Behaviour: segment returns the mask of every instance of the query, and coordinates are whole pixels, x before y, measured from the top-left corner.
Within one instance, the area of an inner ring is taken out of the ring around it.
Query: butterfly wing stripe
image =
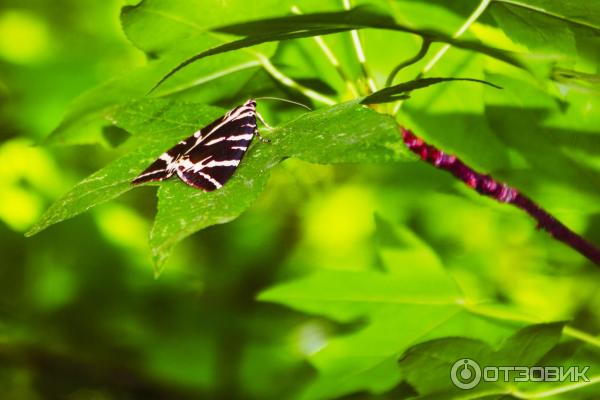
[[[215,139],[214,139],[206,143],[205,142],[205,146],[209,146],[220,142],[226,139],[225,137],[220,137]]]
[[[255,114],[255,109],[246,109],[247,112],[242,114],[240,113],[231,115],[227,118],[223,119],[223,121],[219,124],[214,127],[203,136],[203,140],[210,136],[225,125],[239,120],[245,118],[252,118]]]
[[[247,134],[232,136],[227,137],[227,139],[225,140],[231,141],[250,140],[253,138],[254,134],[255,133],[250,133],[252,134]]]
[[[236,121],[236,119],[226,119],[221,123],[217,125],[210,131],[196,140],[194,144],[186,151],[186,154],[190,153],[193,150],[203,143],[203,142],[220,129],[226,129],[228,124]],[[215,140],[217,139],[212,139]]]
[[[239,165],[240,159],[235,159],[219,161],[215,160],[203,160],[199,162],[194,163],[187,159],[179,161],[177,169],[186,171],[189,170],[196,172],[201,171],[207,168],[220,167],[236,167]]]
[[[207,163],[200,166],[196,166],[195,165],[194,170],[200,170],[206,168],[211,168],[221,166],[230,166],[237,167],[239,164],[240,160],[238,159],[234,159],[232,160],[228,160],[220,161],[212,160]]]
[[[172,176],[177,164],[177,160],[186,150],[189,146],[189,143],[195,142],[194,134],[193,135],[181,141],[164,153],[132,181],[133,184],[139,184],[150,181],[154,181],[166,179]]]
[[[197,172],[197,174],[198,174],[210,182],[214,185],[216,189],[222,187],[222,184],[218,182],[218,181],[214,179],[209,175],[202,172]]]
[[[244,118],[255,118],[255,114],[256,114],[254,101],[248,101],[243,105],[232,110],[219,120],[216,121],[202,130],[208,132],[206,134],[202,134],[194,144],[194,145],[189,148],[186,153],[190,152],[209,137],[229,123],[237,121]],[[252,127],[256,127],[255,121]]]
[[[167,152],[165,153],[163,153],[159,158],[159,159],[164,161],[168,164],[167,165],[173,161],[174,157],[175,156],[173,156]]]
[[[214,179],[210,175],[200,172],[192,172],[188,170],[178,169],[176,174],[186,183],[197,188],[207,191],[212,191],[218,189],[222,187],[221,183]]]
[[[135,185],[151,181],[161,181],[167,179],[173,175],[173,173],[166,170],[156,170],[158,171],[147,172],[149,173],[142,174],[135,178],[131,183]]]

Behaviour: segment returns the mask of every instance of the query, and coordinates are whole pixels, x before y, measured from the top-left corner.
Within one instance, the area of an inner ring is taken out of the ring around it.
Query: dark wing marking
[[[139,184],[144,182],[165,180],[175,173],[187,184],[206,191],[210,191],[220,188],[230,179],[246,152],[253,138],[257,133],[255,100],[248,100],[244,105],[234,108],[226,114],[182,141],[164,153],[152,164],[137,177],[133,180],[132,184]]]
[[[255,104],[251,99],[245,104],[230,111],[221,125],[206,136],[199,145],[187,150],[180,162],[177,171],[178,176],[186,183],[206,191],[210,191],[220,188],[231,178],[245,154],[253,139],[257,130]]]
[[[195,142],[195,134],[180,142],[163,154],[139,175],[131,183],[135,185],[150,181],[160,181],[169,178],[174,174],[177,161],[186,150]]]

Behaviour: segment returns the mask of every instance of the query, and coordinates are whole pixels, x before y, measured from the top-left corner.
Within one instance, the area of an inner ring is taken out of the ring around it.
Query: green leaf
[[[449,153],[456,155],[473,168],[500,178],[505,171],[511,167],[506,147],[490,128],[484,114],[484,91],[503,93],[504,91],[493,89],[485,85],[471,84],[449,84],[447,85],[435,85],[426,90],[415,91],[411,93],[411,99],[403,104],[398,120],[411,129],[426,141]],[[467,53],[449,52],[444,56],[444,62],[437,64],[435,68],[441,76],[467,76],[492,82],[501,86],[501,82],[485,76],[486,62],[479,57],[473,57]]]
[[[213,26],[233,23],[238,21],[264,17],[288,12],[290,6],[287,1],[273,0],[265,0],[248,7],[244,0],[235,0],[223,2],[215,2],[211,0],[180,0],[167,2],[159,0],[143,0],[138,5],[122,7],[121,20],[125,33],[132,43],[146,52],[155,56],[169,52],[174,47],[178,47],[182,42],[199,41],[205,40],[205,33]]]
[[[378,218],[378,226],[382,245],[381,258],[385,271],[371,269],[359,271],[353,270],[320,270],[308,276],[279,284],[262,292],[259,296],[260,300],[279,303],[300,311],[329,318],[340,323],[363,322],[359,329],[341,336],[329,338],[324,347],[309,358],[320,374],[308,388],[303,398],[330,398],[359,391],[383,392],[396,385],[402,378],[395,361],[408,347],[425,340],[452,335],[467,335],[474,338],[485,337],[491,341],[496,341],[512,331],[511,327],[473,314],[464,304],[469,301],[444,269],[439,259],[431,249],[408,230],[392,226]]]
[[[207,30],[211,24],[225,24],[248,16],[248,12],[242,13],[236,12],[242,5],[241,1],[228,2],[217,5],[211,1],[202,2],[181,0],[176,2],[145,0],[134,6],[124,7],[121,17],[124,32],[135,45],[150,54],[152,59],[148,64],[125,73],[87,92],[74,101],[61,123],[46,140],[47,144],[63,145],[101,143],[109,146],[103,135],[103,128],[110,123],[109,118],[119,106],[145,96],[159,79],[184,60],[199,52],[224,43],[222,39]],[[219,55],[196,65],[179,75],[154,95],[201,99],[208,104],[232,96],[251,79],[253,74],[261,65],[254,53],[238,52]],[[255,17],[270,15],[288,10],[282,2],[266,1],[253,7],[249,14]],[[270,44],[254,50],[269,58],[274,54],[276,45]]]
[[[420,36],[434,42],[448,43],[456,47],[482,53],[516,66],[523,67],[522,63],[513,54],[473,41],[457,39],[442,32],[431,29],[424,29],[414,28],[395,22],[393,18],[379,8],[370,5],[359,7],[344,11],[305,14],[263,19],[237,24],[233,24],[212,29],[216,32],[231,33],[250,37],[298,33],[304,33],[308,36],[320,35],[321,33],[309,34],[313,31],[326,30],[347,31],[356,29],[373,28],[408,33]]]
[[[148,100],[138,107],[134,104],[115,113],[113,117],[118,126],[125,129],[134,136],[125,145],[129,153],[116,160],[79,183],[49,208],[38,222],[27,232],[28,236],[36,234],[49,226],[73,217],[97,205],[117,197],[132,188],[131,181],[135,177],[167,148],[180,139],[193,133],[198,127],[209,123],[224,112],[224,110],[200,104],[182,104],[161,100]]]
[[[281,41],[306,37],[324,35],[345,31],[342,29],[320,29],[307,32],[298,32],[260,35],[254,36],[220,45],[201,52],[187,59],[179,64],[165,75],[152,87],[151,92],[156,89],[177,72],[201,59],[211,56],[220,55],[229,52],[265,43]]]
[[[397,23],[388,15],[369,7],[358,7],[347,11],[306,14],[263,19],[245,23],[235,24],[214,28],[214,32],[233,33],[247,35],[245,38],[224,44],[199,53],[180,64],[161,79],[154,87],[157,87],[174,74],[183,68],[201,59],[206,57],[252,46],[263,43],[315,36],[319,36],[358,29],[369,28],[376,28],[415,34],[426,38],[432,42],[440,42],[447,43],[459,48],[475,51],[498,59],[518,67],[524,68],[524,66],[513,54],[472,41],[456,39],[443,33],[428,29],[414,29]]]
[[[511,7],[513,10],[518,9],[531,11],[565,23],[570,25],[582,27],[600,33],[600,5],[596,2],[583,2],[575,0],[565,0],[561,1],[545,0],[494,0],[494,7],[498,6]]]
[[[213,31],[232,34],[240,36],[249,36],[257,34],[277,34],[295,32],[306,30],[331,29],[355,29],[371,27],[393,29],[409,33],[422,34],[417,30],[396,24],[391,16],[372,4],[366,4],[349,10],[306,14],[281,16],[252,21],[233,24],[212,28]],[[431,35],[435,35],[435,31],[429,31]]]
[[[557,19],[549,17],[527,8],[522,8],[499,2],[495,2],[491,8],[492,14],[502,28],[515,42],[526,45],[532,51],[554,54],[558,57],[574,54],[576,50],[574,36],[568,25]]]
[[[515,1],[497,0],[490,5],[491,13],[502,29],[516,42],[523,44],[533,51],[554,55],[560,63],[570,67],[575,60],[577,63],[588,64],[585,68],[594,71],[598,61],[598,47],[596,39],[600,31],[600,3],[596,2],[570,0],[564,1],[542,0],[519,0]]]
[[[159,192],[159,209],[150,240],[156,266],[160,268],[174,245],[194,232],[215,224],[228,222],[241,214],[262,191],[268,178],[269,170],[285,158],[292,157],[315,163],[383,162],[402,159],[407,153],[401,141],[396,122],[389,116],[380,114],[354,101],[304,114],[291,121],[263,134],[273,139],[270,144],[254,143],[233,178],[222,189],[207,193],[192,188],[175,179],[163,183]],[[133,137],[127,145],[131,152],[84,180],[51,207],[29,234],[34,234],[53,224],[74,216],[100,203],[116,197],[131,188],[130,181],[153,160],[175,143],[223,114],[225,110],[194,103],[185,103],[163,99],[148,99],[129,104],[118,109],[111,117],[116,124],[130,133]]]
[[[448,377],[454,364],[465,358],[474,361],[482,369],[487,366],[498,367],[518,366],[529,367],[534,366],[558,344],[565,322],[556,322],[526,326],[505,340],[501,347],[496,351],[490,344],[483,341],[464,338],[442,338],[421,343],[408,349],[400,359],[399,365],[404,377],[418,392],[422,396],[432,396],[436,398],[453,398],[452,394],[464,393],[464,389],[460,389],[453,385]],[[510,394],[513,389],[515,373],[511,371],[508,381],[489,382],[483,381],[468,391],[474,398],[481,398],[478,396]],[[502,371],[499,377],[504,378]]]
[[[107,143],[102,135],[102,129],[109,124],[112,115],[125,104],[144,97],[157,81],[162,76],[183,60],[198,50],[198,44],[182,45],[157,60],[136,69],[90,90],[74,101],[60,125],[54,130],[46,140],[47,144],[67,145],[76,144]],[[251,79],[252,75],[261,65],[252,54],[238,53],[228,53],[212,58],[205,63],[199,63],[179,75],[155,95],[183,98],[201,96],[205,102],[212,102],[233,95]],[[203,42],[208,46],[220,43],[213,38],[208,38]],[[274,52],[274,48],[261,50],[268,56]]]
[[[368,96],[362,100],[361,104],[374,104],[391,102],[406,98],[411,91],[444,82],[453,81],[467,81],[481,83],[501,90],[501,87],[489,82],[483,80],[468,78],[450,78],[436,77],[434,78],[423,78],[401,83],[399,84],[382,89]]]
[[[241,214],[261,194],[269,175],[269,170],[285,158],[292,157],[315,163],[343,163],[392,161],[404,158],[406,152],[401,142],[396,123],[391,117],[374,112],[354,101],[304,114],[297,118],[270,131],[263,130],[263,134],[272,140],[271,144],[254,143],[230,182],[221,189],[208,193],[201,192],[176,181],[164,183],[159,191],[159,209],[151,235],[150,241],[154,259],[158,269],[162,266],[174,245],[191,234],[212,225],[228,222]]]
[[[500,140],[508,147],[519,153],[529,165],[528,180],[542,181],[560,183],[569,187],[571,191],[598,198],[598,188],[600,184],[600,169],[575,156],[575,151],[597,151],[600,144],[595,136],[582,131],[573,130],[573,123],[565,127],[564,114],[557,100],[526,81],[497,74],[488,74],[488,79],[498,83],[503,87],[503,91],[485,90],[485,112],[489,125]]]

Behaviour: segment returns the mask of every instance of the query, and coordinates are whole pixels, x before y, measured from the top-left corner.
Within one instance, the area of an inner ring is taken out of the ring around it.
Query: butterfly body
[[[187,184],[205,191],[212,191],[220,188],[231,178],[248,149],[254,136],[259,136],[256,120],[257,116],[255,100],[251,99],[242,105],[235,108],[169,149],[133,180],[131,184],[139,184],[150,181],[161,181],[176,175]]]

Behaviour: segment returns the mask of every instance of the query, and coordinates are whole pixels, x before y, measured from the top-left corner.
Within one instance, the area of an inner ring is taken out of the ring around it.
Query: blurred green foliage
[[[237,1],[191,0],[89,1],[0,0],[0,386],[2,399],[132,399],[443,398],[515,398],[596,399],[600,390],[600,321],[599,270],[581,256],[539,231],[522,212],[479,196],[447,174],[405,156],[401,144],[393,139],[394,120],[351,102],[353,95],[312,37],[263,45],[202,59],[174,75],[149,98],[145,93],[162,77],[188,57],[235,38],[208,31],[216,26],[290,14],[291,5],[298,5],[304,13],[342,10],[342,1]],[[402,105],[397,120],[441,148],[518,187],[587,239],[600,244],[600,39],[600,6],[588,1],[495,0],[461,38],[520,54],[528,72],[475,52],[450,48],[425,76],[483,79],[503,87],[501,91],[475,83],[449,82],[416,91]],[[313,113],[279,102],[259,101],[259,110],[276,129],[263,134],[273,138],[271,145],[256,143],[231,183],[210,197],[173,180],[156,187],[130,189],[128,181],[165,148],[240,102],[257,96],[278,96],[312,104]],[[564,382],[485,385],[470,393],[453,388],[448,377],[453,361],[468,356],[493,365],[587,365],[592,383],[566,388]],[[479,4],[475,1],[371,0],[399,24],[454,34]],[[380,89],[394,66],[418,53],[421,38],[403,33],[371,29],[360,31],[370,74]],[[360,92],[366,85],[348,32],[323,37]],[[422,71],[444,44],[435,43],[426,58],[402,70],[394,82],[409,81]],[[341,104],[326,107],[305,94],[314,89]],[[268,64],[305,88],[299,91],[277,79]],[[164,264],[164,272],[155,280],[152,257]],[[48,229],[25,240],[25,231]],[[90,212],[52,226],[48,226],[92,208]]]

